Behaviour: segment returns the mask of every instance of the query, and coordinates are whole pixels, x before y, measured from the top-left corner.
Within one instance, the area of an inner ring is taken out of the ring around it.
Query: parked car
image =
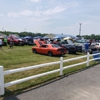
[[[76,52],[81,52],[81,54],[84,50],[83,51],[82,46],[76,45]]]
[[[65,41],[61,41],[57,43],[59,46],[64,47],[66,48],[69,54],[72,53],[76,54],[74,53],[78,52],[76,50],[76,46],[72,44],[69,44],[67,40],[63,40]]]
[[[100,43],[96,43],[95,46],[96,49],[100,50]]]
[[[29,45],[34,45],[34,39],[32,38],[28,38],[27,43]]]
[[[95,43],[92,43],[91,46],[89,42],[88,44],[90,45],[88,51],[91,55],[94,51],[97,51],[97,48],[95,47]],[[84,43],[75,43],[75,45],[81,45],[82,47],[82,52],[86,52],[85,47],[86,42]]]
[[[64,55],[68,52],[67,51],[65,48],[58,46],[60,45],[54,44],[44,44],[41,42],[37,40],[35,40],[35,44],[38,46],[33,46],[32,49],[33,52],[36,53],[45,54],[49,56],[58,55]]]
[[[79,52],[85,52],[85,50],[84,43],[74,43],[74,44],[76,47],[76,51]]]
[[[20,37],[16,37],[12,36],[13,37],[8,37],[7,41],[9,45],[10,43],[10,38],[14,39],[13,40],[14,45],[19,45],[24,46],[24,42]]]
[[[98,50],[97,46],[96,48],[96,43],[91,43],[90,47],[90,51],[89,51],[92,55],[93,52]]]

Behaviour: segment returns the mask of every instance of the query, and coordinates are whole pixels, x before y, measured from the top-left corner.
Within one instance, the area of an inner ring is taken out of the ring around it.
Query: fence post
[[[87,66],[89,66],[89,59],[90,55],[88,51],[87,53]]]
[[[63,57],[60,57],[60,75],[63,75]]]
[[[3,95],[4,93],[4,75],[3,66],[0,66],[0,95]]]

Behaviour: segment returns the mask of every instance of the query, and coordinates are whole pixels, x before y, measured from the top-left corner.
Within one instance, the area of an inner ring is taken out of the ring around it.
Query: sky
[[[80,35],[89,35],[94,34],[99,35],[100,33],[100,0],[0,0],[0,31],[6,31],[19,32],[28,31],[26,32],[41,33],[47,33],[64,34],[75,35],[73,36],[79,35],[80,26],[81,28]],[[80,24],[81,22],[81,26]]]

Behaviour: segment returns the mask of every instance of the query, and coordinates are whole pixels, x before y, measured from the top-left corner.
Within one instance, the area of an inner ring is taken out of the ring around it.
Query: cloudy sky
[[[81,28],[81,35],[100,34],[100,0],[0,0],[0,31],[5,31],[3,30],[17,32],[21,32],[25,31],[32,32],[37,33],[35,32],[48,33],[57,33],[61,34],[61,33],[73,35],[78,35],[79,33],[79,27],[80,27],[79,23],[82,23]]]

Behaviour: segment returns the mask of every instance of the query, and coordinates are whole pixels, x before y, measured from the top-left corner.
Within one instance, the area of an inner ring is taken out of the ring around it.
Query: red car
[[[24,40],[20,39],[22,38],[11,36],[13,37],[10,37],[7,39],[9,45],[10,41],[10,38],[11,38],[12,38],[14,45],[20,45],[24,46]]]
[[[56,44],[44,44],[40,41],[36,40],[37,41],[34,41],[37,46],[33,46],[32,49],[33,52],[36,53],[45,54],[49,56],[58,55],[63,55],[67,53],[67,50],[66,49],[61,47]]]

